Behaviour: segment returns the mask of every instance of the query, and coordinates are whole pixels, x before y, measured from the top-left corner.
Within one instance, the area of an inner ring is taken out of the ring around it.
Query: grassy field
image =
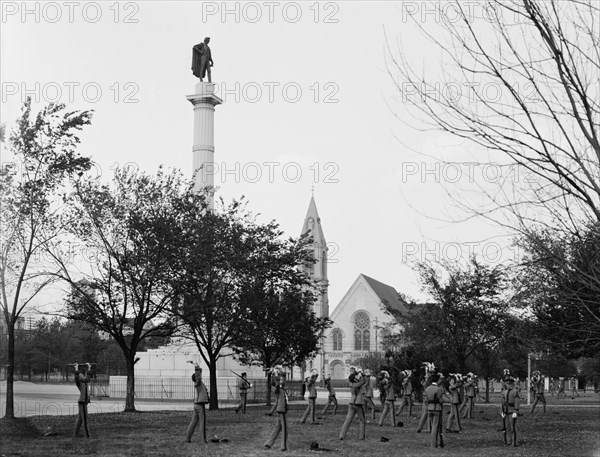
[[[299,424],[304,405],[294,405],[288,414],[289,438],[287,456],[313,456],[318,453],[308,451],[311,441],[317,441],[321,446],[338,451],[320,454],[347,456],[508,456],[600,456],[600,408],[568,406],[550,409],[544,416],[539,409],[533,416],[519,417],[519,448],[504,447],[502,443],[501,424],[497,407],[476,406],[475,419],[462,421],[464,431],[459,434],[444,434],[445,448],[433,450],[428,447],[428,433],[416,434],[418,406],[412,419],[403,414],[404,427],[379,426],[375,423],[367,424],[367,441],[357,441],[358,428],[355,420],[345,441],[339,441],[338,437],[346,412],[346,406],[341,406],[336,416],[323,418],[320,425]],[[277,441],[272,451],[262,447],[277,418],[265,416],[266,407],[250,407],[246,415],[236,415],[231,409],[208,412],[207,438],[228,438],[228,443],[210,443],[204,447],[197,441],[184,443],[184,435],[191,416],[191,404],[189,412],[170,411],[158,412],[96,414],[90,416],[91,439],[71,439],[75,416],[39,416],[13,421],[0,420],[0,455],[5,456],[58,456],[73,455],[128,456],[271,456],[280,454]],[[58,436],[42,437],[40,432],[51,426],[58,432]],[[389,442],[380,442],[382,436],[389,438]]]

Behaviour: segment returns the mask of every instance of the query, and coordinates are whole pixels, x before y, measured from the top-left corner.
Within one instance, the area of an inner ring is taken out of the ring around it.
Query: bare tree
[[[441,55],[442,81],[436,79],[437,70],[414,67],[400,41],[396,49],[388,45],[389,70],[404,105],[415,121],[411,124],[414,128],[440,130],[478,145],[489,153],[507,157],[531,177],[526,183],[521,175],[522,189],[506,189],[488,194],[493,204],[486,211],[474,210],[478,214],[498,220],[498,211],[512,218],[511,228],[527,229],[528,224],[546,223],[549,227],[574,233],[580,230],[582,221],[600,220],[600,79],[600,38],[599,23],[600,5],[592,0],[507,0],[490,0],[482,4],[484,14],[479,15],[457,0],[451,9],[445,7],[440,11],[441,25],[435,31],[419,21],[416,15],[411,16],[422,33],[435,44]]]
[[[453,199],[468,215],[487,218],[513,230],[529,249],[528,262],[564,267],[569,279],[580,277],[580,286],[585,282],[585,296],[581,295],[577,286],[569,290],[568,301],[579,322],[600,323],[600,275],[586,263],[578,262],[557,247],[557,243],[582,244],[600,224],[600,18],[600,4],[593,0],[489,0],[483,3],[480,15],[459,1],[454,2],[452,8],[443,7],[440,12],[441,24],[432,28],[412,16],[417,27],[435,46],[441,55],[442,81],[426,74],[430,69],[415,67],[401,43],[394,48],[388,44],[389,71],[402,98],[403,105],[413,117],[415,129],[442,131],[463,139],[500,161],[527,173],[530,180],[507,175],[498,188],[479,190],[487,195],[489,206],[477,208],[461,196]],[[538,300],[557,289],[547,290],[539,275],[534,275],[540,287]],[[587,244],[595,259],[600,253],[600,246]],[[577,326],[567,332],[577,338]],[[568,325],[558,319],[553,325]]]

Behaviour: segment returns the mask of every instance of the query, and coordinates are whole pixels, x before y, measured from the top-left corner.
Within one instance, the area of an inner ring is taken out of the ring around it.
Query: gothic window
[[[368,315],[364,312],[357,312],[354,318],[354,326],[355,346],[355,350],[359,350],[370,351],[370,321]]]
[[[334,329],[332,332],[333,347],[333,351],[342,351],[342,333],[340,329]]]

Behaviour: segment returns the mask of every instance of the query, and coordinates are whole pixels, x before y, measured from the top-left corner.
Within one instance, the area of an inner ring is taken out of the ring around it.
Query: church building
[[[312,196],[303,226],[301,234],[309,232],[312,236],[316,263],[304,271],[320,285],[321,295],[315,305],[315,314],[319,317],[329,317],[334,323],[325,333],[320,352],[310,365],[309,369],[313,367],[331,374],[334,379],[343,379],[349,375],[349,366],[360,363],[360,359],[372,352],[381,352],[381,327],[394,320],[389,311],[406,311],[405,305],[395,288],[363,274],[359,275],[341,301],[329,316],[328,291],[329,282],[327,274],[327,247],[320,218],[318,214],[314,198]]]

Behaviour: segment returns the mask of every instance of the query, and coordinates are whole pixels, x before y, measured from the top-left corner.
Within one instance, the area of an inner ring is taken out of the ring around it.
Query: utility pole
[[[375,318],[375,327],[374,325],[375,331],[375,353],[378,354],[378,320],[376,316]]]

